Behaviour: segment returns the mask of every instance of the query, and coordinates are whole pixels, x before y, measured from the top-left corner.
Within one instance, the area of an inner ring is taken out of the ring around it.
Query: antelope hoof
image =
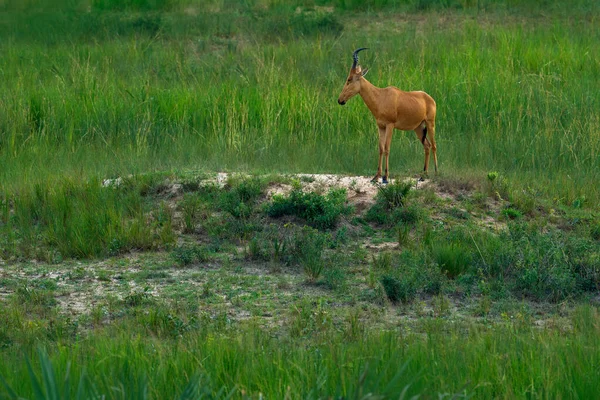
[[[370,181],[373,183],[378,183],[379,177],[380,176],[376,176]]]
[[[426,179],[422,176],[421,176],[418,181],[420,182],[424,182],[425,180]]]
[[[388,180],[385,176],[382,180],[382,184],[388,184]]]

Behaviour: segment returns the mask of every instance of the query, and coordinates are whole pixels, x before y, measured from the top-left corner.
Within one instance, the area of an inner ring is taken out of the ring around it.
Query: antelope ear
[[[361,74],[361,76],[364,76],[368,73],[369,69],[367,68],[360,72]]]

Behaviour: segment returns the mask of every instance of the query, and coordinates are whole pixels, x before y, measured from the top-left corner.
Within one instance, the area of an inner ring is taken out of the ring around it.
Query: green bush
[[[381,283],[385,291],[387,297],[392,303],[396,303],[400,302],[404,303],[408,303],[414,300],[417,290],[414,280],[409,277],[398,277],[386,274],[382,276]]]
[[[404,182],[397,180],[396,182],[386,185],[380,185],[378,188],[378,192],[376,196],[376,201],[384,204],[387,209],[392,210],[398,207],[404,206],[405,200],[412,188],[412,183],[408,182]]]
[[[459,242],[457,243],[444,243],[437,242],[432,245],[431,253],[434,260],[437,264],[442,272],[444,272],[449,278],[453,279],[467,271],[471,265],[472,261],[472,256],[470,250],[465,246]]]
[[[375,204],[369,208],[365,216],[365,220],[382,225],[394,225],[400,222],[407,224],[415,224],[421,217],[422,213],[420,209],[415,205],[404,207],[407,197],[410,192],[412,186],[410,183],[397,181],[391,184],[379,186]]]
[[[174,248],[170,253],[171,257],[178,265],[182,267],[187,266],[191,264],[195,261],[200,262],[205,262],[209,259],[210,255],[210,251],[206,247],[202,246],[194,245],[182,245]]]
[[[201,205],[202,203],[200,197],[194,194],[190,193],[185,193],[183,199],[179,205],[181,209],[183,217],[184,227],[184,233],[193,233],[194,231],[200,215]]]
[[[334,265],[324,270],[323,275],[325,285],[332,289],[339,290],[344,288],[346,281],[347,277],[345,271],[340,267]]]
[[[156,187],[145,179],[133,178],[119,186],[105,187],[97,180],[78,182],[67,180],[48,186],[35,185],[32,190],[23,191],[12,198],[13,212],[6,225],[0,227],[0,232],[6,231],[8,240],[12,237],[20,246],[7,246],[6,251],[11,250],[9,257],[31,257],[44,251],[55,252],[58,258],[84,258],[114,255],[132,249],[152,249],[171,244],[174,239],[171,210],[163,203],[151,206],[145,200],[144,196],[155,193]]]
[[[342,32],[344,27],[335,14],[323,11],[307,9],[303,10],[299,8],[293,11],[287,8],[276,13],[272,13],[264,18],[264,23],[262,26],[266,37],[281,40],[301,37],[320,36],[328,35],[331,36],[339,36]]]
[[[600,241],[600,222],[596,222],[595,225],[594,223],[590,229],[590,232],[591,238],[597,241]]]
[[[510,251],[513,267],[508,274],[514,278],[514,289],[523,296],[555,302],[578,296],[583,291],[595,291],[600,285],[600,251],[595,243],[587,239],[554,229],[543,232],[531,224],[521,223],[509,223],[509,232],[502,237]]]
[[[271,217],[277,218],[286,215],[293,215],[304,219],[312,226],[319,229],[333,229],[337,224],[341,215],[347,215],[351,212],[351,208],[346,205],[346,189],[331,189],[325,196],[312,192],[304,193],[300,187],[295,187],[287,197],[280,195],[274,196],[272,202],[267,207],[266,213]]]
[[[392,215],[392,220],[394,224],[401,223],[405,225],[414,225],[418,222],[423,218],[423,209],[417,205],[413,204],[406,206],[397,208],[393,210]]]
[[[523,215],[522,212],[517,209],[511,207],[507,207],[509,208],[506,208],[501,211],[501,215],[506,219],[513,220],[517,219],[522,218]]]
[[[265,186],[259,178],[248,178],[240,181],[240,182],[230,184],[229,190],[222,192],[219,198],[219,207],[220,209],[229,213],[236,218],[247,218],[251,215],[254,206],[258,199],[262,194]]]
[[[326,238],[325,235],[316,230],[309,227],[305,227],[294,237],[294,252],[299,264],[301,265],[305,273],[307,274],[309,281],[314,282],[319,278],[323,270],[324,266],[323,254],[326,242]]]

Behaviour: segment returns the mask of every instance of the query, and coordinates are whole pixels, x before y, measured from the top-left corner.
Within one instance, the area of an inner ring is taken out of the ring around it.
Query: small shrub
[[[449,215],[457,219],[466,220],[470,218],[470,214],[465,210],[455,207],[454,207],[445,212]]]
[[[362,313],[360,308],[354,308],[348,312],[345,320],[345,324],[344,335],[346,339],[352,340],[359,339],[363,337],[366,330],[365,323],[361,320]]]
[[[370,207],[365,215],[365,219],[370,222],[373,222],[379,225],[384,225],[390,223],[391,219],[389,213],[384,204],[380,202],[377,202]]]
[[[470,252],[464,245],[457,243],[435,243],[432,248],[432,254],[433,258],[438,265],[441,271],[445,273],[449,278],[453,279],[467,271],[472,261],[472,257]]]
[[[387,272],[391,271],[392,267],[392,254],[389,252],[384,252],[377,255],[373,255],[372,260],[372,269],[376,271]]]
[[[397,302],[408,303],[415,299],[417,291],[414,282],[410,278],[406,277],[399,278],[391,275],[384,275],[381,279],[381,283],[385,291],[387,298],[393,303],[399,303]]]
[[[397,181],[387,185],[382,185],[378,187],[378,192],[376,196],[377,202],[383,203],[388,210],[391,210],[404,205],[407,196],[412,188],[412,184],[409,182],[403,182]]]
[[[305,219],[312,226],[319,229],[331,229],[335,227],[341,215],[350,214],[351,208],[346,205],[346,189],[332,189],[324,196],[313,192],[303,193],[300,187],[295,187],[287,197],[281,196],[274,196],[272,202],[267,208],[266,212],[271,217],[277,218],[286,215],[293,215]]]
[[[590,234],[592,239],[598,241],[600,241],[600,222],[596,222],[591,228],[590,230]]]
[[[125,306],[132,307],[136,307],[147,303],[151,300],[152,296],[150,292],[150,287],[146,287],[142,290],[135,290],[123,298],[123,302]]]
[[[317,231],[309,227],[304,227],[300,233],[295,236],[295,253],[299,263],[303,268],[309,279],[309,281],[314,282],[319,278],[324,267],[323,254],[325,243],[325,236]]]
[[[253,237],[250,241],[248,245],[247,251],[248,257],[254,260],[258,260],[265,261],[269,259],[267,251],[263,246],[261,242],[257,237]]]
[[[296,337],[308,335],[314,333],[324,333],[328,331],[332,324],[331,318],[324,302],[320,300],[318,301],[312,301],[309,299],[305,299],[298,303],[293,305],[290,314],[289,325],[290,334]]]
[[[209,253],[210,253],[209,249],[203,246],[196,246],[198,245],[189,246],[183,245],[185,246],[179,246],[173,249],[170,255],[179,266],[183,267],[187,266],[191,264],[195,261],[202,262],[206,262],[210,257]]]
[[[518,210],[514,208],[510,207],[506,208],[501,211],[501,215],[505,218],[511,220],[513,220],[522,218],[523,214]]]
[[[262,194],[264,189],[264,185],[262,181],[256,177],[244,179],[236,185],[233,186],[232,191],[236,193],[241,201],[245,203],[253,202],[257,200]]]
[[[415,205],[410,205],[410,206],[395,208],[392,214],[392,222],[395,224],[401,223],[407,225],[414,225],[423,218],[423,210],[419,206]]]
[[[57,304],[53,291],[47,290],[40,288],[31,287],[27,286],[22,286],[17,288],[15,292],[15,296],[19,304],[29,304],[33,306],[53,306]]]
[[[489,172],[487,175],[487,179],[489,183],[493,186],[495,182],[499,175],[498,172],[494,171],[493,172]]]
[[[176,247],[171,253],[171,257],[176,261],[179,266],[185,266],[190,265],[194,261],[195,255],[193,248],[189,247],[182,246],[180,247]]]
[[[200,213],[201,207],[201,201],[199,197],[193,194],[185,193],[180,205],[182,211],[184,226],[184,233],[193,233]]]
[[[432,305],[433,307],[435,317],[442,317],[448,315],[450,311],[450,302],[447,297],[441,294],[438,294],[433,297]]]
[[[516,283],[518,289],[525,295],[535,299],[556,302],[575,296],[578,292],[577,284],[575,276],[566,268],[559,267],[553,268],[546,268],[542,266],[525,268],[522,273],[517,276]]]
[[[262,195],[265,186],[259,178],[249,178],[241,180],[238,184],[232,180],[227,184],[231,186],[229,190],[221,193],[218,203],[220,209],[229,213],[236,218],[245,219],[251,215],[254,205],[259,197]]]
[[[516,190],[511,193],[510,199],[512,203],[512,208],[519,210],[521,214],[530,215],[534,215],[536,211],[538,204],[536,200],[540,194],[530,188],[522,190]]]
[[[421,217],[421,210],[416,206],[404,207],[406,199],[412,187],[410,183],[400,182],[396,182],[385,186],[379,186],[375,204],[368,210],[365,216],[365,220],[382,225],[393,225],[401,222],[407,224],[415,224]]]
[[[439,268],[435,268],[434,266],[430,266],[419,272],[422,275],[420,280],[422,289],[424,293],[433,295],[437,295],[441,293],[443,288],[444,284],[446,278]]]
[[[409,244],[410,242],[410,228],[408,225],[402,224],[401,225],[397,227],[398,239],[398,243],[400,246]]]
[[[331,268],[327,268],[323,273],[323,277],[326,285],[331,289],[342,289],[345,285],[346,279],[346,275],[343,269],[337,266],[332,266]]]

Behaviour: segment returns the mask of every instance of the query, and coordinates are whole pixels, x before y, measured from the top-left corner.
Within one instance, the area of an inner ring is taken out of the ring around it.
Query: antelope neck
[[[379,102],[378,100],[380,93],[381,89],[375,86],[368,81],[364,78],[360,78],[362,79],[361,86],[359,93],[365,103],[373,115],[378,115],[378,106]]]

